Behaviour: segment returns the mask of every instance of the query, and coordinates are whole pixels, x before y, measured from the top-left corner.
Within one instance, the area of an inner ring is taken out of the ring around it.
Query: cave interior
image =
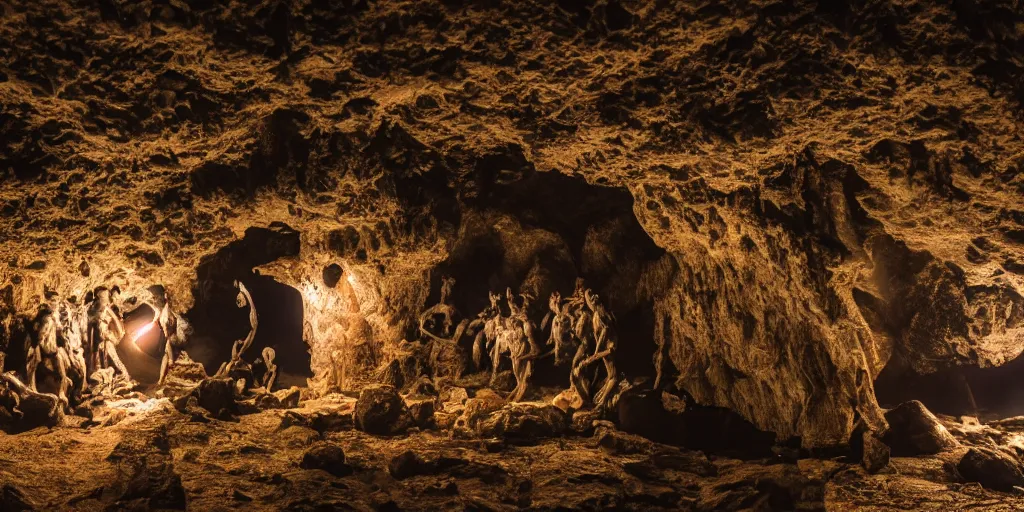
[[[0,146],[0,317],[0,510],[695,510],[1024,509],[1024,13],[1018,1],[662,1],[248,0],[234,2],[14,0],[0,4]]]

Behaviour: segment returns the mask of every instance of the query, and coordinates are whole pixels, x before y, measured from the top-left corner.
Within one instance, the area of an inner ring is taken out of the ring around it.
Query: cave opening
[[[933,412],[955,416],[975,416],[984,421],[1024,415],[1024,381],[1020,377],[1024,372],[1024,356],[1020,356],[1000,366],[985,368],[974,366],[950,366],[929,374],[921,375],[892,362],[882,370],[875,383],[876,396],[881,406],[892,407],[909,400],[918,400]]]
[[[274,348],[278,370],[277,387],[304,386],[307,378],[311,377],[309,346],[303,336],[304,308],[301,291],[260,273],[255,268],[283,257],[298,256],[300,234],[283,224],[273,224],[268,228],[250,227],[241,239],[227,245],[201,262],[197,271],[197,279],[193,292],[195,303],[186,315],[194,331],[185,349],[191,358],[203,364],[209,374],[214,374],[222,364],[230,360],[233,343],[244,338],[250,333],[249,307],[255,307],[258,325],[252,344],[243,355],[244,360],[251,363],[267,347]],[[236,281],[245,286],[251,296],[251,304],[240,307],[236,301],[240,291],[235,285]]]
[[[432,275],[430,305],[438,301],[442,275],[457,279],[451,301],[464,318],[472,318],[489,305],[488,292],[500,293],[504,315],[509,313],[504,299],[506,287],[517,293],[528,291],[533,295],[528,315],[537,327],[538,343],[544,347],[548,333],[539,327],[549,310],[549,298],[556,290],[564,299],[572,296],[577,278],[599,295],[601,301],[614,316],[618,345],[615,357],[617,371],[631,378],[653,378],[655,372],[652,358],[655,351],[653,304],[655,298],[642,293],[640,283],[646,269],[665,254],[640,225],[633,211],[634,198],[628,189],[591,184],[579,177],[566,176],[559,173],[533,171],[514,181],[491,185],[479,196],[465,202],[458,238],[449,256]],[[565,386],[569,367],[555,367],[553,356],[535,361],[532,382],[541,386]],[[603,374],[603,365],[596,364],[593,371]]]
[[[123,322],[125,330],[125,336],[117,347],[118,355],[134,379],[147,384],[155,384],[159,377],[159,370],[164,351],[165,337],[160,328],[153,328],[146,330],[146,326],[152,323],[157,312],[148,304],[139,304],[138,306],[123,313]]]

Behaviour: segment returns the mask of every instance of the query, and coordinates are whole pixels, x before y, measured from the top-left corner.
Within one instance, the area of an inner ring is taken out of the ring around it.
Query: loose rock
[[[890,449],[874,434],[870,432],[864,432],[862,437],[863,441],[863,454],[861,463],[866,470],[870,473],[876,473],[882,470],[889,464],[890,456]]]
[[[938,420],[921,402],[915,400],[906,402],[887,412],[885,416],[890,428],[884,439],[885,444],[890,447],[893,455],[898,456],[911,456],[933,454],[959,446],[958,442]]]
[[[378,435],[395,435],[403,433],[412,425],[413,421],[405,404],[393,387],[385,385],[379,385],[364,388],[361,392],[355,407],[355,424],[356,428],[365,432]]]
[[[1024,487],[1024,473],[1022,473],[1020,463],[1014,460],[1005,454],[985,448],[970,448],[957,465],[957,470],[965,480],[978,483],[987,488],[1007,492],[1013,491],[1015,487]]]
[[[305,452],[300,463],[301,469],[318,470],[323,470],[333,475],[338,477],[350,475],[353,469],[346,463],[345,454],[341,447],[332,443],[322,443],[314,446]]]

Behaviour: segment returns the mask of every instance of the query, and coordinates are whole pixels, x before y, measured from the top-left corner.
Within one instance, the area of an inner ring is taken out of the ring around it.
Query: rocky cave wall
[[[609,262],[587,257],[587,241],[614,240],[615,229],[579,233],[495,199],[542,174],[630,193],[634,218],[663,254],[631,259],[609,301],[650,302],[651,346],[670,382],[706,404],[730,407],[763,429],[816,446],[845,442],[856,416],[878,422],[872,382],[887,365],[911,376],[957,365],[990,366],[1008,363],[1024,349],[1024,159],[1020,141],[1022,14],[1013,2],[778,1],[774,2],[365,2],[249,1],[209,6],[205,2],[45,1],[0,4],[0,135],[0,251],[9,265],[0,268],[5,343],[46,288],[76,296],[99,284],[118,284],[131,295],[156,282],[164,284],[184,312],[197,303],[201,262],[256,229],[282,224],[300,234],[299,252],[257,264],[259,270],[302,292],[315,382],[328,388],[359,380],[390,345],[410,336],[417,312],[437,294],[437,280],[466,249],[458,240],[499,224],[501,254],[530,256],[482,276],[489,286],[551,286],[551,276],[530,277],[535,260],[597,274]],[[332,287],[324,282],[324,268],[342,266],[344,277]],[[467,295],[483,286],[463,279]]]

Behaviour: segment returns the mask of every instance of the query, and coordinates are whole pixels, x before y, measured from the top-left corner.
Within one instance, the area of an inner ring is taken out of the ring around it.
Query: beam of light
[[[353,286],[357,285],[356,284],[356,280],[354,274],[351,272],[346,272],[346,278],[349,284]]]
[[[137,342],[141,337],[147,333],[152,330],[156,323],[155,321],[149,323],[145,325],[135,332],[132,339],[133,345],[134,343],[138,349]]]

